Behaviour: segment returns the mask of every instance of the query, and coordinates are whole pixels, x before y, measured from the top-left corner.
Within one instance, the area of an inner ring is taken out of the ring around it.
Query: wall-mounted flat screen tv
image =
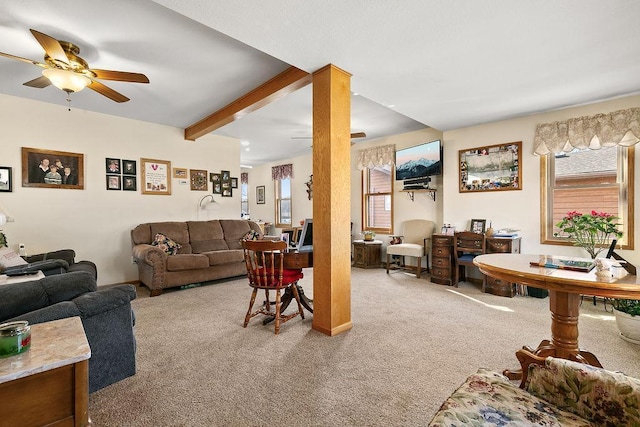
[[[415,146],[398,150],[395,152],[396,172],[396,180],[407,180],[427,177],[442,174],[442,145],[440,139]]]

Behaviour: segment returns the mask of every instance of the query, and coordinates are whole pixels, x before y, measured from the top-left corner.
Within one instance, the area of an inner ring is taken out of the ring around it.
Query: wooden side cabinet
[[[486,237],[486,253],[520,253],[521,241],[521,237]],[[513,297],[516,293],[516,284],[511,282],[506,282],[502,280],[487,276],[486,287],[485,292],[500,296]]]
[[[433,234],[432,239],[432,251],[431,255],[432,259],[431,276],[431,282],[446,285],[451,285],[453,280],[452,278],[453,270],[453,254],[452,250],[453,246],[453,236],[441,234]]]
[[[353,253],[354,259],[353,266],[363,268],[380,268],[381,264],[381,251],[382,241],[375,240],[371,242],[366,242],[362,240],[355,240],[353,243]]]

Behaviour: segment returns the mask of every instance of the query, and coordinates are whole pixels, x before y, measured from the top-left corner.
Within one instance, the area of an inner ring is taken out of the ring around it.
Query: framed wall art
[[[207,170],[199,170],[189,169],[190,176],[191,188],[189,189],[196,191],[208,191]]]
[[[0,192],[12,192],[12,168],[5,166],[0,166]]]
[[[256,189],[256,203],[259,204],[265,204],[265,186],[257,186]]]
[[[474,192],[522,190],[521,169],[522,141],[503,144],[494,145],[459,151],[459,193]]]
[[[121,172],[121,161],[120,159],[112,158],[106,158],[105,160],[106,172],[108,174],[120,174]]]
[[[124,160],[123,158],[122,163],[122,171],[123,175],[131,175],[135,176],[137,173],[137,168],[136,161],[134,160]]]
[[[185,168],[173,168],[173,177],[175,178],[179,178],[186,179],[188,176],[188,170]]]
[[[120,175],[106,175],[106,189],[109,190],[120,190],[121,188],[121,179]]]
[[[237,189],[238,187],[238,178],[231,178],[231,187]]]
[[[171,162],[168,161],[144,158],[140,158],[142,177],[141,190],[142,194],[161,195],[171,195],[171,180],[168,178],[171,170]]]
[[[124,192],[125,191],[136,191],[137,189],[137,178],[134,176],[130,176],[124,175],[123,178],[123,183],[122,183]]]
[[[82,154],[68,152],[22,147],[22,187],[29,187],[52,188],[75,189],[84,189],[84,155]]]

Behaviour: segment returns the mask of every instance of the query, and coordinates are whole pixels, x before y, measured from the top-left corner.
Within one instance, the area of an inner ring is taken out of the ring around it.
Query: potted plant
[[[620,336],[625,340],[640,345],[640,300],[615,299],[613,302],[614,312],[616,320],[616,323],[620,332]]]
[[[372,241],[374,238],[376,234],[374,231],[368,230],[364,230],[366,231],[362,231],[363,239],[366,241]]]
[[[592,259],[593,259],[610,244],[610,237],[615,235],[618,239],[622,237],[623,233],[618,230],[618,217],[604,212],[597,212],[592,210],[590,214],[584,214],[574,211],[568,212],[566,216],[556,225],[560,229],[562,233],[554,233],[555,236],[563,235],[573,242],[574,245],[581,247],[587,251]]]

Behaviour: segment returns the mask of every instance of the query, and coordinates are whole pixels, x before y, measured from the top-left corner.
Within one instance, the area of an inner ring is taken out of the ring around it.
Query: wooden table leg
[[[545,358],[549,356],[567,359],[599,367],[603,367],[593,353],[578,349],[578,323],[580,300],[580,295],[571,293],[549,290],[549,301],[552,321],[551,326],[551,333],[552,337],[551,341],[547,340],[543,340],[536,349],[525,346],[523,349],[532,353],[536,356]],[[521,369],[503,371],[504,375],[513,380],[523,379],[522,374],[526,367],[521,363]]]

